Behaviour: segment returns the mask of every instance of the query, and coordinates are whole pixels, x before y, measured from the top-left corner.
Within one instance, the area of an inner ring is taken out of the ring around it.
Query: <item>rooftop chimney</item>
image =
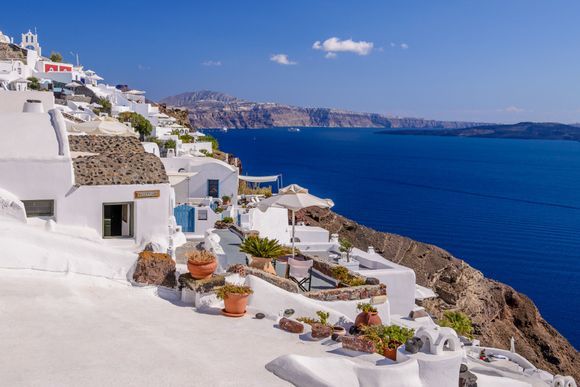
[[[28,99],[24,104],[23,108],[23,112],[28,113],[44,113],[44,109],[41,101],[40,100],[36,100]]]

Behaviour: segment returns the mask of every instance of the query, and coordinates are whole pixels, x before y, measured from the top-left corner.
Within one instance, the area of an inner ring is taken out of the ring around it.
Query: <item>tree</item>
[[[472,322],[470,318],[465,314],[461,312],[449,311],[445,311],[443,318],[439,321],[439,325],[443,327],[448,327],[452,328],[460,335],[470,338],[472,337],[473,329]]]
[[[31,82],[28,84],[28,88],[32,90],[40,90],[40,86],[39,79],[35,77],[30,77],[26,79]]]
[[[164,148],[167,149],[175,149],[176,147],[176,143],[175,141],[170,139],[170,140],[165,141]]]
[[[153,130],[153,126],[146,118],[139,114],[135,112],[124,112],[119,114],[119,120],[123,122],[129,122],[136,132],[140,133],[140,135],[142,141],[146,136],[150,135]]]
[[[108,99],[104,98],[98,98],[98,99],[97,103],[103,107],[101,108],[95,109],[96,111],[106,113],[110,115],[111,113],[112,105],[110,101]]]
[[[350,255],[354,247],[351,242],[343,238],[341,238],[340,241],[340,249],[339,247],[340,252],[345,252],[347,256],[347,261],[350,262]]]
[[[58,63],[62,62],[63,59],[61,54],[58,52],[51,52],[50,59],[53,62],[58,62]]]

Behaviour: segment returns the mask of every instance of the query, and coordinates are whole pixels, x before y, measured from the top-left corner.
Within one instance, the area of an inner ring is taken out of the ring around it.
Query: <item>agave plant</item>
[[[469,317],[465,314],[460,312],[450,311],[446,311],[442,319],[440,319],[439,324],[440,326],[453,328],[458,334],[470,338],[472,337],[473,329],[472,322]]]
[[[251,255],[255,257],[268,258],[276,258],[281,256],[287,253],[287,249],[283,246],[275,239],[262,238],[255,236],[250,236],[243,241],[240,247],[240,251]]]

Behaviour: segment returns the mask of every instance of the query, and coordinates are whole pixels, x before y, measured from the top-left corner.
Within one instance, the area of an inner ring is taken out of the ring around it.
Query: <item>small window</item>
[[[27,217],[50,217],[54,216],[54,200],[22,200],[24,205]]]
[[[209,179],[208,182],[208,196],[216,198],[219,198],[219,180],[215,179]]]
[[[208,210],[198,210],[198,220],[208,220]]]

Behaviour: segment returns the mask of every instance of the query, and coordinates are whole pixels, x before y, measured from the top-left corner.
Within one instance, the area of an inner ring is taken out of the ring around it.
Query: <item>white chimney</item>
[[[330,243],[335,244],[339,244],[339,235],[335,233],[333,233],[332,235],[331,233],[330,239]]]
[[[28,113],[44,113],[44,109],[41,101],[40,100],[36,100],[28,99],[24,104],[23,108],[23,112]]]
[[[375,253],[375,248],[372,246],[368,246],[367,253],[370,254],[375,254],[376,252]]]

